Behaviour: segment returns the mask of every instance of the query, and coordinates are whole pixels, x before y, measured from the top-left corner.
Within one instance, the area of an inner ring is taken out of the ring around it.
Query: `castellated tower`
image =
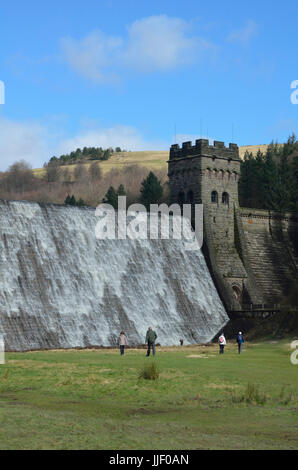
[[[238,234],[237,230],[238,184],[240,173],[240,163],[238,145],[231,143],[226,147],[221,141],[214,141],[214,145],[209,145],[209,141],[205,139],[198,139],[193,146],[191,142],[184,142],[181,149],[178,144],[171,146],[168,167],[168,173],[171,191],[171,203],[177,203],[181,205],[185,203],[197,204],[202,203],[204,207],[204,241],[203,250],[220,294],[227,307],[238,308],[241,303],[251,301],[248,276],[237,249]]]
[[[208,206],[213,216],[229,215],[234,204],[238,205],[238,182],[240,171],[240,163],[238,147],[236,144],[229,144],[229,148],[224,147],[224,142],[214,141],[214,146],[210,146],[208,140],[204,139],[198,139],[193,147],[191,142],[184,142],[181,149],[178,144],[172,145],[170,150],[169,173],[172,202],[187,203],[202,203]]]

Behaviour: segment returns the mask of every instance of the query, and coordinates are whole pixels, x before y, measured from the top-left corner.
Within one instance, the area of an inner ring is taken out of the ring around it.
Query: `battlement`
[[[217,157],[236,160],[235,159],[239,160],[239,150],[237,144],[229,143],[229,147],[225,147],[224,142],[218,141],[214,141],[214,145],[210,145],[208,139],[197,139],[194,146],[191,141],[183,142],[181,147],[177,144],[173,144],[170,149],[170,160],[194,156],[204,156]]]

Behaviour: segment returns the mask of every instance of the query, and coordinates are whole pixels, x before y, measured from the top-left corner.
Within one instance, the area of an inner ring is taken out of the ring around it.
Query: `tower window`
[[[224,192],[222,195],[222,203],[225,204],[229,204],[229,197],[228,193]]]
[[[212,191],[211,196],[211,202],[214,203],[218,203],[218,193],[216,191]]]

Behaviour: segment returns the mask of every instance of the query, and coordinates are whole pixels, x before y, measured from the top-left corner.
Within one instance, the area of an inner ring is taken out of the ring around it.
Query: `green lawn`
[[[127,350],[123,358],[117,350],[81,350],[10,353],[6,355],[7,364],[0,366],[0,449],[298,449],[298,366],[291,365],[290,358],[291,351],[289,342],[281,342],[246,344],[242,355],[238,356],[235,345],[229,344],[224,355],[218,355],[218,345],[175,348],[157,348],[156,363],[160,371],[160,378],[155,381],[138,379],[139,371],[145,363],[151,362],[154,358],[145,358],[145,350]]]

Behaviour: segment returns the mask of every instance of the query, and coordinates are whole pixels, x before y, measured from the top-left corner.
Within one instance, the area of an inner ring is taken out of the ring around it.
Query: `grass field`
[[[146,167],[149,170],[167,170],[167,162],[169,158],[169,151],[134,151],[132,152],[122,152],[113,154],[109,160],[99,162],[101,168],[104,174],[113,169],[122,169],[126,166],[136,164]],[[247,146],[239,147],[239,154],[241,158],[243,158],[246,150],[255,154],[257,153],[258,149],[264,152],[266,151],[267,145],[259,145],[257,146]],[[37,177],[43,177],[45,174],[45,168],[40,168],[38,169],[34,169],[34,172]],[[67,167],[72,174],[76,165],[72,165],[62,166],[62,169]],[[92,161],[88,161],[85,165],[89,167]]]
[[[298,366],[291,365],[290,358],[291,350],[288,341],[260,343],[246,343],[243,353],[239,357],[234,344],[228,344],[224,355],[218,355],[218,345],[175,348],[157,348],[156,358],[145,358],[145,350],[129,349],[122,358],[117,350],[75,350],[10,353],[6,355],[6,364],[0,366],[0,449],[230,449],[298,449],[298,373]],[[143,365],[154,360],[160,372],[159,378],[155,381],[138,378]]]

